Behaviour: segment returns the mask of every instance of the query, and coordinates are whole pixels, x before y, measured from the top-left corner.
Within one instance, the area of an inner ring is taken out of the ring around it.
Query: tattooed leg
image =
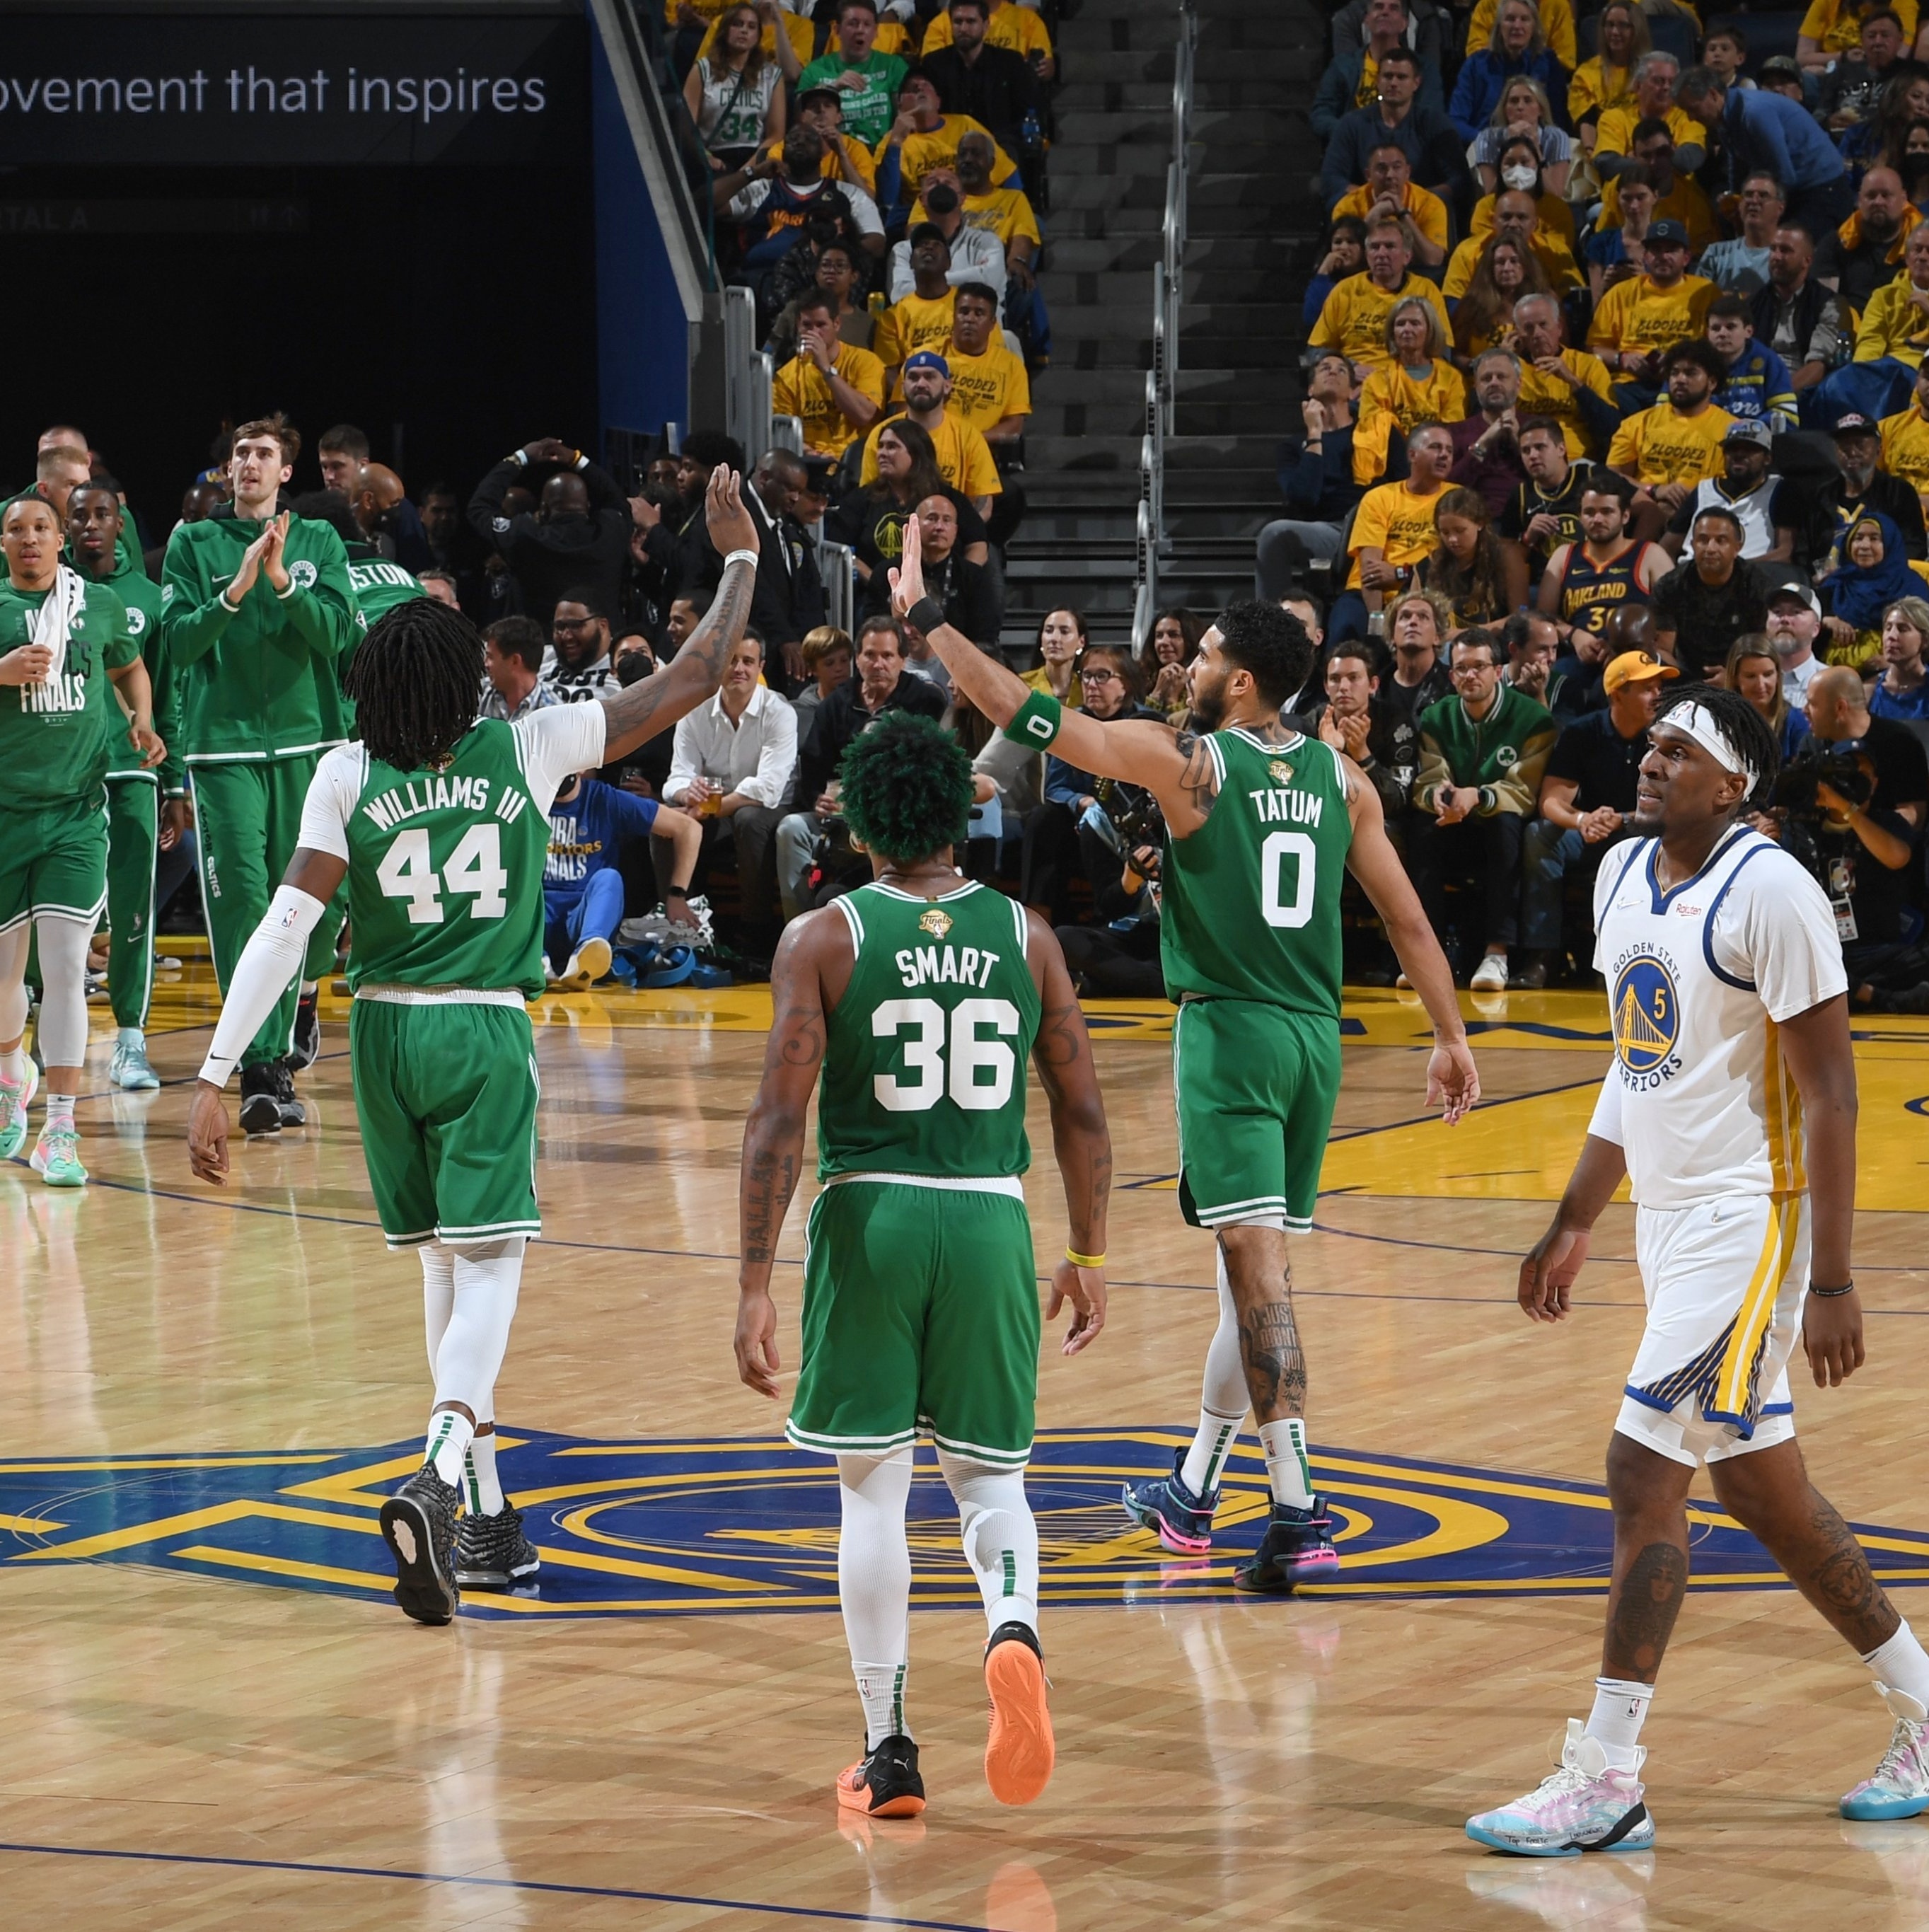
[[[1306,1366],[1294,1317],[1285,1234],[1278,1228],[1244,1225],[1222,1229],[1220,1235],[1238,1322],[1240,1354],[1256,1422],[1261,1424],[1304,1414],[1307,1389]]]
[[[1614,1562],[1603,1648],[1602,1676],[1649,1685],[1654,1682],[1685,1592],[1689,1573],[1686,1500],[1694,1472],[1617,1433],[1610,1441],[1606,1479],[1616,1522]]]
[[[1810,1604],[1858,1653],[1865,1654],[1886,1643],[1900,1627],[1900,1616],[1871,1570],[1865,1553],[1845,1522],[1808,1479],[1798,1444],[1792,1441],[1709,1466],[1717,1496],[1724,1508],[1759,1539]]]

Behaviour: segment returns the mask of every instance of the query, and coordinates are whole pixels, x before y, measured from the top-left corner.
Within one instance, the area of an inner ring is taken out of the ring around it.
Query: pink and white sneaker
[[[1874,1686],[1896,1720],[1888,1750],[1873,1774],[1856,1786],[1840,1800],[1839,1810],[1844,1818],[1856,1820],[1887,1820],[1915,1817],[1929,1810],[1929,1708],[1906,1694],[1878,1684]]]
[[[1582,1720],[1569,1719],[1561,1764],[1536,1790],[1506,1805],[1468,1820],[1466,1828],[1468,1838],[1496,1850],[1530,1857],[1570,1857],[1586,1851],[1638,1852],[1652,1848],[1655,1834],[1637,1773],[1646,1750],[1640,1751],[1635,1772],[1622,1772],[1608,1767],[1604,1745],[1586,1733]]]
[[[19,1085],[0,1077],[0,1160],[15,1158],[25,1143],[28,1126],[27,1107],[35,1095],[38,1083],[38,1070],[30,1059],[27,1062],[25,1084]]]

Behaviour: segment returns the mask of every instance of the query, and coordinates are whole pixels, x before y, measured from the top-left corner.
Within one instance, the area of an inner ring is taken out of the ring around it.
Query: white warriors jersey
[[[1658,840],[1635,840],[1609,853],[1595,887],[1596,964],[1607,982],[1615,1052],[1588,1131],[1624,1148],[1634,1200],[1645,1208],[1677,1210],[1724,1195],[1789,1195],[1807,1189],[1799,1098],[1778,1048],[1778,1025],[1846,991],[1846,980],[1833,913],[1818,884],[1781,847],[1744,826],[1726,834],[1697,874],[1664,891],[1655,880]]]

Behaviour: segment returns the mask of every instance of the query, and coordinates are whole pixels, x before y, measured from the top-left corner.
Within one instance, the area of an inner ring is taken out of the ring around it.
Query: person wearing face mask
[[[934,170],[926,176],[920,187],[921,202],[928,218],[911,227],[905,240],[896,244],[890,257],[890,294],[893,304],[914,292],[925,298],[934,278],[925,274],[926,264],[913,262],[914,238],[934,230],[944,243],[947,256],[941,271],[943,280],[954,288],[964,282],[982,282],[1002,291],[1007,279],[1004,250],[994,229],[967,224],[962,214],[962,200],[954,170]]]
[[[1543,167],[1540,141],[1534,131],[1526,128],[1510,133],[1499,146],[1495,169],[1480,170],[1484,184],[1490,171],[1494,176],[1492,188],[1476,202],[1467,228],[1469,236],[1480,238],[1492,234],[1497,224],[1496,208],[1498,194],[1506,192],[1528,195],[1533,202],[1540,232],[1558,238],[1571,255],[1576,252],[1577,232],[1574,209],[1562,194],[1555,191]]]
[[[1555,124],[1553,110],[1546,91],[1538,80],[1522,74],[1508,81],[1486,126],[1469,152],[1484,188],[1492,194],[1502,184],[1498,171],[1504,166],[1526,166],[1526,154],[1516,157],[1508,152],[1516,143],[1532,143],[1540,167],[1545,170],[1544,188],[1558,197],[1566,194],[1576,150],[1573,138]],[[1517,182],[1505,184],[1526,188],[1532,184]]]

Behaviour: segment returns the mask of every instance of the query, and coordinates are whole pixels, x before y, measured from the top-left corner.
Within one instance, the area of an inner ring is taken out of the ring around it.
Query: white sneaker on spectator
[[[1508,956],[1504,952],[1490,952],[1485,956],[1474,972],[1469,982],[1470,988],[1475,991],[1504,991],[1508,985]]]
[[[626,920],[620,929],[618,938],[626,946],[650,942],[664,947],[685,944],[700,949],[712,945],[714,937],[710,908],[705,895],[692,896],[687,902],[692,919],[688,922],[670,920],[663,904],[659,904],[650,914]]]
[[[558,984],[566,990],[584,990],[608,974],[612,958],[612,949],[608,940],[597,936],[586,939],[572,954]]]

